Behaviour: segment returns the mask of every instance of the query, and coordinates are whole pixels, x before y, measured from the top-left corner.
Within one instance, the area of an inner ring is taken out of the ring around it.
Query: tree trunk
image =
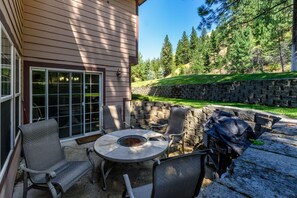
[[[292,63],[291,70],[293,71],[297,71],[297,0],[293,0],[293,18],[292,35]]]

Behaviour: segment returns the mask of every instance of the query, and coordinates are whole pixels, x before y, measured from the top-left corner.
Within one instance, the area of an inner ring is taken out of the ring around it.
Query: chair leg
[[[107,170],[106,172],[105,169],[105,165],[106,161],[103,159],[101,162],[100,166],[101,168],[101,172],[103,179],[103,186],[102,188],[105,192],[107,189],[107,187],[106,180],[113,167],[112,164]]]
[[[27,172],[23,172],[24,176],[23,174],[23,198],[26,198],[27,197],[28,185],[28,179]]]
[[[48,187],[51,193],[53,198],[54,198],[60,197],[60,193],[58,197],[57,192],[55,188],[51,182],[47,182]]]
[[[92,181],[91,181],[93,185],[95,182],[95,167],[93,167],[92,170],[92,177],[91,175],[92,179],[91,177]]]

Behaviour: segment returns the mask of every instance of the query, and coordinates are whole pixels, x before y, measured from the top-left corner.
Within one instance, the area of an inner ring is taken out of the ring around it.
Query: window
[[[9,37],[8,36],[3,27],[0,23],[0,49],[1,53],[0,68],[1,79],[0,84],[0,95],[1,93],[0,102],[0,124],[1,128],[0,135],[0,166],[1,171],[11,150],[14,144],[14,140],[18,130],[17,127],[19,126],[21,119],[21,115],[20,110],[21,106],[21,102],[20,95],[21,97],[20,82],[20,78],[21,60]]]
[[[102,96],[101,92],[102,82],[102,73],[86,73],[79,71],[74,71],[60,70],[33,68],[31,71],[31,116],[31,120],[34,122],[41,120],[53,118],[56,119],[59,124],[59,134],[60,138],[66,138],[84,135],[88,133],[98,132],[100,130],[101,122],[101,113],[100,108],[102,104]]]

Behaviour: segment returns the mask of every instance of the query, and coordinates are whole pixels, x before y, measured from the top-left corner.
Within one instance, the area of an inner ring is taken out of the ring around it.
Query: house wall
[[[74,69],[91,70],[105,69],[105,98],[106,104],[123,104],[123,98],[130,98],[130,67],[131,57],[137,57],[137,6],[135,0],[90,0],[86,1],[80,0],[57,0],[53,1],[37,0],[26,0],[24,3],[24,36],[23,57],[25,61],[43,62],[54,64],[71,65]],[[116,73],[119,68],[122,73],[121,79],[117,77]]]
[[[0,1],[0,20],[3,25],[9,36],[12,40],[16,48],[20,55],[22,55],[23,37],[23,30],[22,26],[23,20],[23,0],[4,0]]]

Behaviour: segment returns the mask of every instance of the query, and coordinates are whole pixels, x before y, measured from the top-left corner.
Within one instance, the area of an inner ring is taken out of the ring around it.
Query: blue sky
[[[172,43],[174,53],[178,40],[181,38],[183,31],[186,31],[188,36],[190,35],[193,25],[196,29],[199,24],[200,19],[197,13],[197,9],[200,5],[204,3],[204,0],[148,0],[140,6],[139,11],[139,50],[143,56],[144,60],[150,58],[150,59],[159,57],[165,36],[168,34],[170,42]]]

